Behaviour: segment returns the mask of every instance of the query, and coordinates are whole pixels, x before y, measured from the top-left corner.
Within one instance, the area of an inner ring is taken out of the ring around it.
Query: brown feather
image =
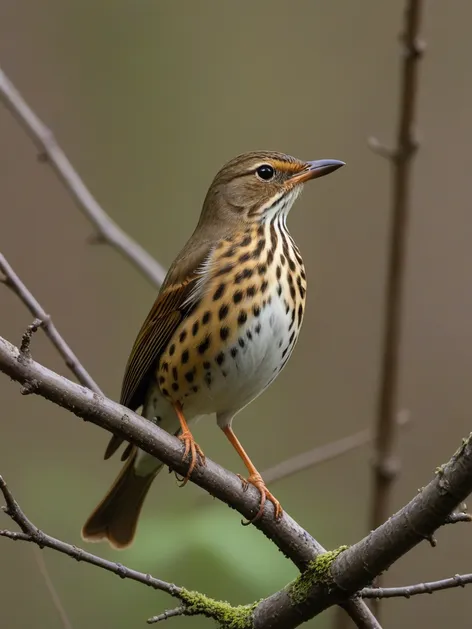
[[[109,491],[105,497],[89,517],[82,530],[82,536],[84,540],[97,542],[107,538],[113,547],[120,549],[128,546],[132,543],[135,533],[138,520],[144,500],[153,481],[160,468],[146,476],[140,476],[135,473],[134,464],[137,451],[135,448],[133,453],[126,463]]]
[[[163,286],[135,341],[127,364],[123,381],[120,403],[134,411],[144,403],[145,394],[150,380],[154,375],[159,359],[181,321],[195,306],[198,301],[197,281],[201,278],[197,270],[208,256],[212,248],[207,245],[204,249],[200,249],[197,266],[188,269],[189,275],[178,284],[168,285],[167,281]],[[108,460],[124,442],[121,437],[113,435],[106,449],[104,458]]]

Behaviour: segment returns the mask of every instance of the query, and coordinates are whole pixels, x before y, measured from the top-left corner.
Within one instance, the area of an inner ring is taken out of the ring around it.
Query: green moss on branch
[[[312,589],[316,585],[321,585],[329,588],[333,581],[331,573],[331,565],[341,552],[347,549],[349,546],[340,546],[339,548],[321,554],[309,564],[307,569],[295,579],[292,583],[287,586],[291,600],[296,604],[303,603],[308,597]]]
[[[234,606],[230,605],[228,602],[215,600],[201,593],[182,589],[179,593],[179,597],[185,605],[187,615],[203,615],[217,621],[222,629],[252,629],[253,625],[253,614],[260,601],[248,605]]]

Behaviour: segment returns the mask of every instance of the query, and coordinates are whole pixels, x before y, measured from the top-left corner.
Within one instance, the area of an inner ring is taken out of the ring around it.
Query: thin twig
[[[51,318],[21,280],[6,259],[4,255],[0,254],[0,271],[4,276],[3,283],[13,291],[27,307],[36,318],[32,325],[28,326],[27,331],[23,337],[21,348],[22,353],[26,354],[28,352],[32,334],[41,326],[45,333],[64,360],[66,365],[76,377],[79,383],[100,394],[101,390],[61,335],[53,323]]]
[[[30,347],[32,338],[37,331],[43,324],[43,320],[37,317],[33,322],[33,323],[27,326],[27,328],[22,337],[22,341],[20,347],[20,351],[23,356],[27,358],[31,357]],[[1,267],[1,259],[2,257],[0,253],[0,269]]]
[[[34,544],[33,549],[34,557],[40,571],[44,580],[54,606],[56,609],[61,619],[64,629],[73,629],[73,626],[64,607],[50,575],[42,552],[38,546]]]
[[[136,242],[128,235],[109,217],[90,192],[55,139],[52,131],[48,129],[26,102],[4,72],[0,68],[0,98],[8,109],[20,123],[39,149],[42,160],[50,164],[74,199],[79,208],[89,221],[94,225],[100,240],[109,244],[131,261],[146,277],[158,287],[162,284],[166,274],[165,269]]]
[[[167,610],[160,614],[152,617],[147,620],[147,624],[154,624],[168,619],[173,617],[180,616],[188,614],[187,608],[183,606],[178,607],[170,610]]]
[[[295,474],[312,467],[334,459],[370,442],[372,437],[372,432],[366,429],[343,438],[315,448],[290,458],[264,471],[262,475],[266,483],[273,483],[279,480],[287,478]]]
[[[411,165],[418,147],[414,132],[414,124],[418,87],[418,62],[423,51],[418,39],[421,21],[423,4],[422,0],[407,0],[405,12],[404,32],[401,38],[402,46],[402,70],[397,141],[395,149],[385,155],[390,160],[392,169],[392,209],[387,281],[386,286],[382,361],[375,433],[373,475],[373,488],[369,528],[374,529],[386,519],[390,512],[390,500],[392,485],[398,471],[398,465],[394,455],[396,431],[395,420],[397,404],[399,353],[401,338],[401,324],[404,289],[406,241],[409,214],[411,171]],[[378,605],[374,605],[374,609],[378,615]]]
[[[60,334],[49,316],[11,267],[4,256],[0,253],[0,270],[3,274],[2,282],[12,290],[28,308],[36,318],[32,324],[28,326],[23,336],[20,351],[24,355],[30,358],[30,347],[32,335],[41,327],[63,358],[66,364],[81,384],[100,394],[100,389]],[[51,578],[43,556],[36,545],[34,551],[35,560],[42,575],[54,605],[61,619],[65,629],[73,629],[72,625]],[[32,393],[31,387],[23,387],[22,393]]]
[[[399,597],[409,598],[416,595],[423,594],[431,594],[438,591],[465,586],[472,583],[472,574],[465,574],[461,575],[457,574],[452,577],[441,580],[400,587],[382,588],[365,588],[359,592],[363,598],[376,599]]]
[[[445,522],[445,524],[465,523],[469,523],[472,522],[472,515],[468,513],[463,512],[459,512],[457,513],[453,513],[448,516]]]
[[[82,549],[57,539],[38,529],[27,517],[18,504],[3,478],[0,475],[0,490],[5,498],[6,506],[3,511],[20,527],[22,533],[6,530],[0,530],[0,537],[5,537],[14,540],[19,540],[34,543],[40,548],[47,547],[67,555],[73,559],[94,565],[112,573],[120,577],[133,580],[158,590],[166,592],[172,596],[178,596],[181,590],[178,586],[126,567],[119,563],[112,562],[92,554]]]
[[[470,514],[463,511],[458,512],[454,512],[448,515],[443,522],[443,526],[460,523],[468,523],[472,522],[472,518]],[[424,538],[430,543],[431,547],[435,548],[437,545],[437,540],[433,533],[431,533]],[[466,508],[466,505],[464,505],[460,508]]]
[[[373,437],[373,430],[366,429],[343,438],[312,449],[288,459],[264,471],[262,475],[266,483],[273,483],[320,464],[330,461],[372,441]],[[399,426],[405,426],[409,421],[409,413],[407,410],[398,413],[397,420]]]

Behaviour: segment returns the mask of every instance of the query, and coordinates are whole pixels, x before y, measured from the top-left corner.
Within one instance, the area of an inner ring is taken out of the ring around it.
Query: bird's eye
[[[271,180],[274,176],[275,172],[273,167],[267,164],[262,164],[264,165],[259,166],[256,171],[258,177],[263,180],[267,181]]]

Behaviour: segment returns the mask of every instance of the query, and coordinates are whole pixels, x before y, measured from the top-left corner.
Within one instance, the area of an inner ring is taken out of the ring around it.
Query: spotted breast
[[[181,404],[187,418],[216,412],[220,423],[230,419],[269,386],[287,362],[298,337],[303,318],[306,290],[306,277],[301,256],[286,227],[283,214],[276,213],[271,219],[230,239],[221,240],[205,263],[204,275],[206,279],[199,302],[192,315],[183,321],[160,360],[157,373],[157,382],[164,397]]]

